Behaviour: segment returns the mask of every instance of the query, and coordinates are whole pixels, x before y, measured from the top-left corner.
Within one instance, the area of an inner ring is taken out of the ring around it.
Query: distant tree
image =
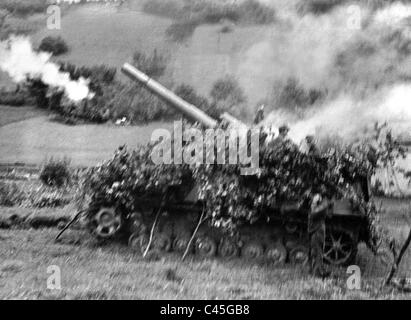
[[[231,76],[227,76],[224,78],[220,79],[215,82],[210,93],[210,95],[214,102],[221,104],[224,104],[228,108],[245,103],[247,99],[242,88],[240,86],[237,80]]]
[[[204,97],[198,94],[192,86],[185,84],[181,84],[174,90],[176,94],[177,95],[186,101],[207,112],[210,106],[208,100]]]
[[[39,49],[39,50],[52,53],[55,56],[57,56],[68,52],[69,49],[67,44],[63,38],[61,37],[56,37],[48,36],[43,39],[40,44]]]
[[[139,51],[135,51],[133,55],[133,63],[136,67],[149,76],[155,78],[159,78],[164,74],[167,67],[167,58],[163,55],[158,53],[156,48],[151,55],[147,55]]]
[[[7,36],[7,32],[5,32],[3,31],[7,31],[6,24],[7,17],[9,16],[9,12],[6,10],[4,10],[0,9],[0,40],[4,40],[2,39]],[[3,32],[1,32],[2,30]]]
[[[286,82],[275,86],[273,90],[272,96],[273,102],[272,104],[278,108],[282,108],[297,114],[303,113],[305,110],[324,98],[327,92],[323,90],[317,89],[307,89],[303,86],[294,78],[289,78]]]

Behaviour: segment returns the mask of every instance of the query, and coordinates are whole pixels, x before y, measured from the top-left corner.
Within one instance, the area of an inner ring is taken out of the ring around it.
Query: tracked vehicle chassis
[[[132,249],[141,254],[145,252],[152,236],[150,249],[159,252],[174,252],[181,255],[185,252],[205,258],[218,257],[224,259],[242,258],[251,261],[265,261],[277,266],[285,263],[298,264],[304,264],[308,263],[309,247],[309,239],[307,229],[308,211],[297,207],[292,204],[287,204],[275,209],[266,209],[266,219],[252,224],[243,224],[232,234],[225,232],[220,228],[210,227],[206,220],[198,226],[203,207],[199,202],[182,202],[170,201],[161,205],[161,200],[154,198],[149,200],[145,199],[139,202],[139,209],[129,214],[118,208],[107,207],[102,204],[96,206],[93,222],[89,227],[93,234],[99,238],[117,238],[127,243]],[[352,211],[346,204],[337,204],[333,213],[326,221],[326,239],[323,253],[324,261],[335,267],[351,264],[355,260],[358,243],[362,240],[365,223],[363,216]]]

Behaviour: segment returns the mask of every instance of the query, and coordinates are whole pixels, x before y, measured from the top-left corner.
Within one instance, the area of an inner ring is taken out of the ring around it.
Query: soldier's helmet
[[[290,131],[290,127],[289,129],[288,125],[284,125],[286,124],[283,125],[279,127],[279,132],[280,134],[284,133],[288,133]]]
[[[312,135],[307,135],[305,138],[306,142],[309,143],[314,143],[315,139],[316,138]]]

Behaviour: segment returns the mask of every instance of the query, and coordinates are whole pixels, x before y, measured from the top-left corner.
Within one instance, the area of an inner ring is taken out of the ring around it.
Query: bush
[[[197,93],[193,87],[185,84],[181,84],[176,88],[174,92],[183,99],[188,102],[192,104],[206,113],[213,118],[218,119],[224,109],[220,110],[215,102],[211,102],[205,97]]]
[[[231,99],[235,105],[237,104],[245,102],[245,97],[243,92],[236,79],[228,75],[227,77],[217,80],[214,84],[210,93],[210,95],[214,101],[226,100]]]
[[[0,91],[0,105],[3,105],[16,106],[16,107],[25,105],[28,97],[27,92],[19,90],[20,91],[12,91],[14,92],[6,91]]]
[[[166,30],[166,35],[172,40],[176,42],[182,42],[191,37],[195,30],[199,24],[199,22],[195,20],[181,20],[183,21],[176,22],[170,25]]]
[[[215,82],[211,90],[210,95],[213,105],[214,113],[218,115],[225,111],[227,111],[237,116],[242,115],[242,106],[247,100],[243,90],[236,79],[230,76],[226,76],[225,78],[220,79]],[[236,109],[233,108],[236,107]]]
[[[202,110],[206,112],[210,108],[210,104],[206,97],[204,97],[198,94],[192,86],[184,84],[180,84],[174,91],[176,95],[177,95],[186,101],[192,104]]]
[[[61,159],[57,159],[49,158],[46,162],[42,167],[40,173],[40,180],[47,186],[60,188],[70,182],[71,178],[70,163],[69,159],[65,158]]]
[[[149,0],[144,3],[143,7],[143,11],[150,14],[162,16],[177,19],[181,16],[183,6],[181,0]]]
[[[298,10],[303,14],[307,13],[311,13],[319,15],[320,14],[324,14],[335,8],[337,6],[342,4],[348,1],[344,0],[303,0]]]
[[[38,79],[30,79],[27,84],[30,95],[34,98],[38,107],[45,108],[57,112],[58,116],[54,120],[68,124],[75,124],[80,121],[89,121],[99,123],[109,120],[110,116],[109,110],[112,101],[116,95],[120,92],[119,85],[115,80],[116,69],[104,66],[104,65],[89,67],[78,67],[72,64],[66,63],[60,63],[60,71],[69,73],[71,79],[77,80],[81,77],[85,78],[89,80],[89,88],[96,95],[90,100],[86,100],[75,103],[64,97],[64,93],[60,89],[50,88]]]
[[[248,116],[247,113],[248,111],[245,105],[247,101],[246,95],[236,79],[231,76],[227,76],[218,80],[214,83],[212,88],[210,92],[211,102],[208,112],[211,116],[218,119],[223,112],[228,112],[232,115],[239,118],[244,118]]]
[[[267,24],[275,21],[275,13],[272,8],[263,4],[256,0],[247,0],[232,4],[224,3],[220,3],[216,1],[205,1],[199,0],[185,1],[183,5],[181,1],[171,0],[149,0],[144,5],[143,10],[148,13],[167,17],[177,20],[167,29],[166,33],[172,40],[182,42],[192,35],[197,26],[204,24],[212,24],[219,23],[223,21],[228,21],[245,24]]]
[[[26,197],[23,191],[18,187],[16,183],[7,183],[0,181],[0,205],[5,206],[13,206],[20,205],[25,201]]]
[[[49,99],[47,97],[48,86],[45,84],[39,79],[29,79],[26,84],[29,94],[34,100],[37,107],[42,108],[47,108]]]
[[[6,10],[12,14],[18,16],[23,16],[30,15],[36,13],[45,13],[49,5],[47,0],[2,0],[0,4],[0,9]]]
[[[225,25],[220,29],[220,33],[229,33],[233,31],[233,27],[230,25],[227,24]]]
[[[107,67],[103,65],[87,68],[65,63],[60,65],[60,70],[70,74],[71,79],[76,80],[81,77],[86,78],[90,81],[89,86],[91,91],[96,94],[92,99],[74,103],[64,96],[62,90],[48,87],[40,79],[29,80],[27,84],[30,95],[35,98],[37,106],[57,112],[53,120],[71,125],[81,122],[87,122],[100,123],[125,117],[129,123],[145,123],[151,121],[173,119],[181,115],[155,95],[144,88],[131,83],[125,84],[115,79],[116,69]],[[175,93],[213,117],[217,117],[235,103],[245,101],[244,95],[235,81],[231,88],[232,92],[226,95],[227,101],[218,101],[222,104],[210,103],[206,97],[200,95],[190,86],[184,84],[176,87]],[[146,55],[136,52],[134,56],[135,64],[146,73],[153,77],[160,77],[164,72],[166,68],[165,58],[154,51],[152,55]],[[217,87],[216,92],[220,89]]]
[[[125,117],[132,123],[143,123],[158,120],[164,120],[173,118],[176,114],[173,108],[168,106],[156,96],[145,89],[134,85],[133,83],[127,86],[124,86],[118,94],[114,98],[111,105],[112,113],[112,118],[115,119]]]
[[[107,91],[112,91],[110,86],[116,85],[116,75],[117,71],[115,67],[110,67],[103,65],[99,65],[88,67],[83,66],[79,67],[73,64],[67,63],[60,63],[60,71],[69,73],[71,79],[76,80],[83,78],[89,80],[89,86],[90,90],[94,93],[97,99],[102,96],[105,96]]]
[[[270,7],[265,5],[258,1],[254,0],[247,0],[240,3],[238,9],[240,13],[240,20],[241,20],[247,23],[262,24],[269,24],[275,22],[275,10]]]
[[[89,79],[90,83],[89,85],[90,89],[96,95],[90,100],[86,100],[76,104],[62,97],[56,97],[56,109],[52,104],[52,98],[48,99],[49,108],[56,111],[63,116],[63,122],[70,124],[74,124],[81,120],[100,123],[125,117],[132,122],[144,122],[169,118],[173,116],[173,109],[168,107],[160,100],[155,96],[143,88],[139,88],[132,83],[126,85],[116,80],[116,69],[102,65],[89,68],[83,67],[79,67],[69,64],[61,64],[61,71],[69,72],[72,79],[76,80],[81,77]],[[140,52],[135,52],[133,59],[133,63],[144,72],[154,78],[161,77],[164,73],[167,66],[165,57],[159,54],[155,51],[150,55],[146,55]]]
[[[51,53],[55,56],[57,56],[68,52],[68,46],[63,38],[59,37],[55,37],[49,36],[43,39],[39,47],[39,50]]]
[[[109,67],[105,65],[97,65],[89,67],[83,66],[79,67],[73,64],[65,62],[60,62],[60,71],[65,72],[69,72],[71,79],[76,80],[80,78],[85,78],[89,79],[91,84],[104,83],[108,84],[112,83],[115,79],[116,73],[117,71],[115,67]]]
[[[298,114],[302,112],[314,104],[322,100],[325,96],[326,92],[316,89],[305,89],[297,80],[293,78],[289,78],[284,84],[281,84],[279,88],[274,88],[273,96],[273,105],[277,106],[277,107],[289,110],[293,113]]]
[[[178,20],[187,19],[194,20],[201,24],[206,23],[218,23],[222,20],[228,20],[241,23],[263,24],[275,22],[275,13],[272,8],[256,0],[247,0],[236,3],[221,3],[217,1],[213,1],[193,0],[189,1],[167,0],[149,0],[144,5],[143,10],[148,13],[167,17]]]
[[[27,35],[33,33],[36,29],[38,27],[36,22],[33,22],[32,19],[28,19],[23,17],[17,17],[19,18],[14,17],[6,10],[0,8],[0,42],[9,39],[12,35],[16,36],[21,35]]]
[[[157,53],[155,49],[151,55],[147,55],[139,51],[135,51],[133,55],[133,65],[137,67],[140,70],[145,73],[150,77],[157,78],[161,77],[164,73],[167,67],[167,62],[166,58],[162,55]]]

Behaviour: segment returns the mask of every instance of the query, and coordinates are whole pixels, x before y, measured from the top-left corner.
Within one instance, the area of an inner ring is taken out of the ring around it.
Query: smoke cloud
[[[322,88],[330,85],[329,80],[334,77],[330,74],[333,66],[335,57],[359,31],[355,29],[347,27],[348,22],[346,9],[340,9],[328,15],[315,16],[310,14],[302,17],[292,12],[285,15],[283,11],[279,11],[281,21],[277,24],[272,26],[271,30],[266,34],[265,39],[251,47],[242,58],[243,62],[238,73],[242,86],[247,88],[257,96],[262,97],[269,94],[274,83],[283,81],[289,78],[296,78],[305,88]]]
[[[87,98],[91,98],[93,94],[89,90],[87,79],[81,78],[77,81],[71,80],[69,73],[61,72],[58,65],[50,61],[51,54],[43,52],[38,52],[34,51],[31,43],[28,38],[17,37],[13,37],[8,40],[0,43],[0,69],[5,72],[17,83],[23,82],[27,79],[39,79],[45,84],[51,87],[61,89],[70,100],[77,102]]]
[[[395,125],[393,128],[393,134],[400,134],[410,129],[411,125],[411,84],[398,84],[391,87],[382,89],[381,92],[375,94],[364,99],[359,100],[352,96],[344,94],[306,115],[305,119],[297,120],[293,120],[290,132],[290,136],[294,141],[299,142],[308,134],[313,134],[320,137],[324,135],[329,136],[338,136],[344,138],[348,142],[354,141],[363,137],[365,132],[373,127],[376,122],[381,123],[387,122]],[[292,119],[292,115],[286,114],[279,112],[274,112],[266,119],[266,123],[273,124],[277,126]]]
[[[320,15],[308,14],[300,18],[296,13],[287,13],[280,24],[275,26],[262,42],[256,44],[244,54],[244,62],[239,73],[247,76],[240,77],[241,84],[247,88],[253,87],[260,96],[273,94],[274,84],[294,77],[304,89],[318,89],[328,93],[326,98],[308,109],[301,117],[274,106],[274,110],[266,117],[265,124],[277,126],[286,122],[291,128],[290,135],[297,143],[307,134],[328,135],[335,134],[349,141],[357,138],[376,122],[389,122],[399,134],[405,131],[410,132],[411,126],[411,6],[399,2],[375,11],[364,7],[352,6],[341,6],[326,14]],[[355,23],[356,18],[360,23]]]

